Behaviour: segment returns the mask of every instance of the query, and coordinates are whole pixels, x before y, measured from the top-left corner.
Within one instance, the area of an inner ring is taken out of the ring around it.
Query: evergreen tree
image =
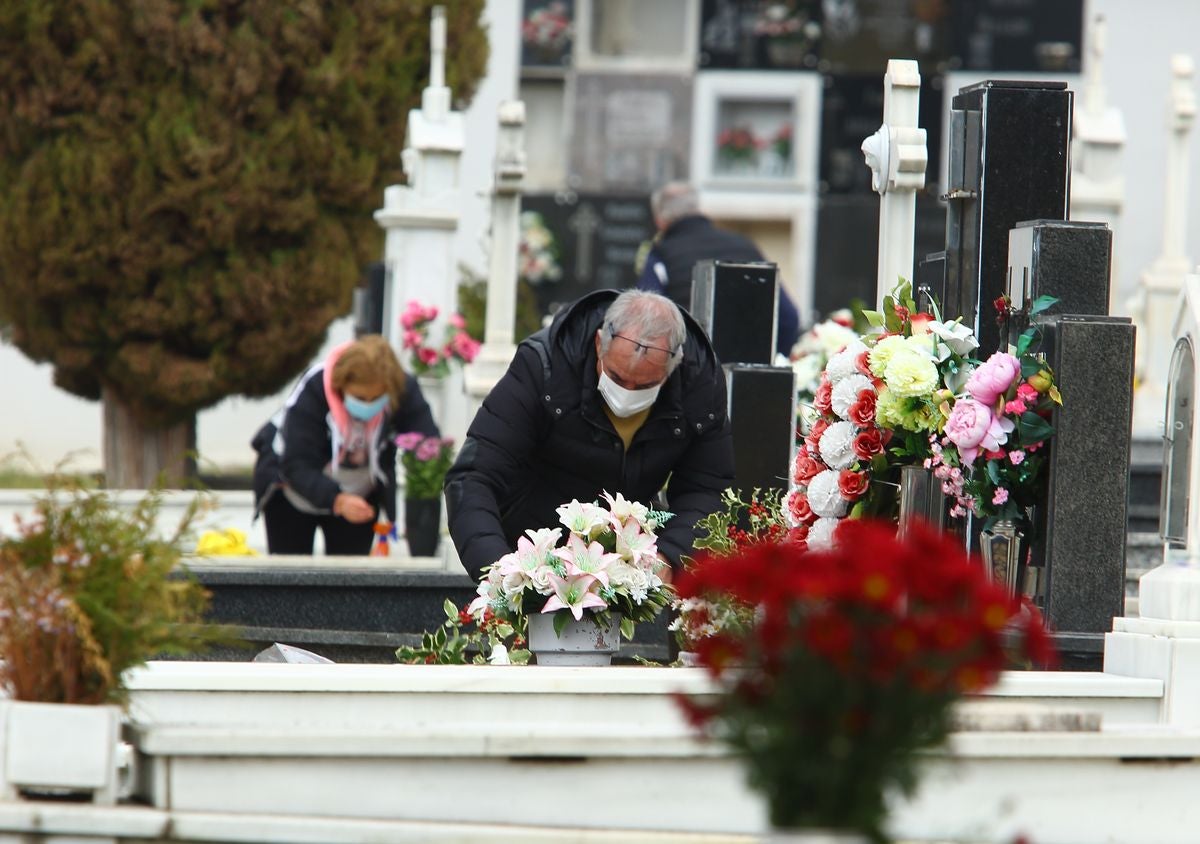
[[[0,5],[0,321],[8,339],[35,361],[53,363],[55,384],[83,398],[115,400],[125,417],[149,430],[190,422],[196,412],[232,394],[268,396],[285,386],[319,349],[331,320],[346,312],[363,268],[382,253],[382,233],[372,218],[386,185],[402,180],[399,157],[408,110],[417,105],[428,75],[431,0],[14,0]],[[447,5],[447,83],[460,99],[471,94],[486,65],[487,41],[478,19],[484,0],[452,0]]]

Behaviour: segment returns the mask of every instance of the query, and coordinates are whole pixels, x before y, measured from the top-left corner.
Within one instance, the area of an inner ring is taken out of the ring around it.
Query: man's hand
[[[660,552],[657,555],[658,559],[664,564],[657,573],[664,584],[670,585],[673,581],[673,569],[669,560]]]
[[[360,496],[347,493],[340,493],[336,496],[333,506],[333,513],[355,524],[361,524],[374,520],[376,516],[374,508],[365,499]]]

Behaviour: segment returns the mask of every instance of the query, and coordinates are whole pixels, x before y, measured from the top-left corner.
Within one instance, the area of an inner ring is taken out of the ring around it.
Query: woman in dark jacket
[[[336,347],[324,362],[311,368],[292,392],[285,405],[257,434],[252,443],[258,454],[254,478],[256,509],[265,517],[268,551],[274,554],[312,554],[315,530],[321,528],[327,555],[364,555],[370,552],[381,509],[388,522],[395,522],[396,464],[395,433],[413,431],[438,437],[437,426],[415,380],[407,377],[386,339],[372,334]]]

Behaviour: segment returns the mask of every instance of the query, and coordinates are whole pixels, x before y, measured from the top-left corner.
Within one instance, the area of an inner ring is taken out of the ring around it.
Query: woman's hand
[[[375,508],[360,496],[347,493],[340,493],[336,496],[333,506],[333,513],[352,523],[359,524],[373,521],[376,517]]]

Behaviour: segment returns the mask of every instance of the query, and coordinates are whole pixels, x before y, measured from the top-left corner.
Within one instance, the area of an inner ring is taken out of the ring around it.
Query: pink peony
[[[945,436],[958,447],[961,460],[964,465],[972,465],[981,448],[995,448],[993,429],[999,422],[987,405],[973,399],[965,398],[956,402],[945,425]],[[1013,423],[1009,420],[1008,425],[1010,431]]]
[[[970,375],[966,385],[967,392],[980,403],[991,406],[1003,394],[1008,390],[1020,375],[1021,365],[1015,356],[1005,353],[997,352],[992,355]]]

